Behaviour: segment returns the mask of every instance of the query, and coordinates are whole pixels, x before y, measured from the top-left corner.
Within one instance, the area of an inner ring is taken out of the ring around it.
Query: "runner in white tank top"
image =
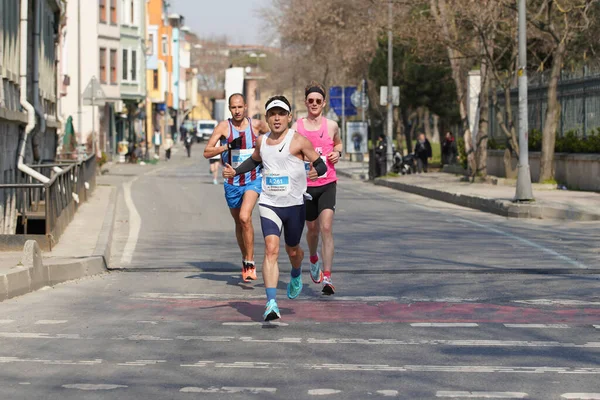
[[[280,318],[280,314],[276,301],[276,289],[279,278],[278,257],[281,233],[284,232],[285,247],[292,266],[291,278],[287,288],[287,296],[292,299],[297,297],[302,289],[301,265],[305,254],[300,246],[305,220],[305,206],[303,196],[307,186],[304,158],[311,162],[309,178],[315,180],[327,171],[327,167],[308,139],[288,128],[292,118],[290,114],[291,107],[288,100],[283,96],[276,96],[269,99],[266,104],[266,116],[271,132],[257,139],[253,155],[235,169],[226,163],[223,169],[223,178],[229,178],[250,171],[262,162],[263,166],[262,192],[259,201],[259,208],[263,233],[265,240],[265,256],[262,272],[266,290],[267,302],[263,317],[266,321]]]

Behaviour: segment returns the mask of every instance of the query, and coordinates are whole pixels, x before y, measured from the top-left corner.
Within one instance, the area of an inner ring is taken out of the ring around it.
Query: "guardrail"
[[[27,175],[19,173],[15,184],[0,184],[0,190],[4,191],[8,204],[7,210],[11,210],[8,214],[8,224],[13,226],[12,232],[0,235],[0,250],[20,250],[26,240],[32,239],[37,240],[41,247],[47,251],[51,250],[73,218],[79,206],[89,198],[96,186],[96,158],[93,154],[79,161],[68,161],[50,164],[29,165],[30,167],[49,177],[50,181],[44,184],[33,182],[33,178]]]

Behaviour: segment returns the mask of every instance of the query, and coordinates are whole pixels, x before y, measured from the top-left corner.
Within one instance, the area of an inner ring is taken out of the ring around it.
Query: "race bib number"
[[[311,163],[307,161],[304,161],[305,165],[306,174],[307,178],[309,173]],[[319,178],[326,178],[327,176],[327,170],[324,174],[319,176]],[[325,156],[323,156],[319,157],[322,159],[324,163],[327,163],[327,160]]]
[[[282,172],[274,171],[264,171],[263,176],[263,190],[268,193],[272,195],[279,196],[285,196],[289,194],[290,190],[290,180],[289,176]]]
[[[246,159],[250,158],[254,151],[254,149],[233,149],[235,150],[231,150],[231,161],[232,159],[231,167],[236,168],[243,163]]]

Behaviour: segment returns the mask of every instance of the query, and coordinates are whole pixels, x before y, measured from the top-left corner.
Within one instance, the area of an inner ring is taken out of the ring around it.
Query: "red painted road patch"
[[[394,301],[370,302],[346,301],[314,301],[300,300],[294,301],[283,299],[278,301],[283,320],[293,322],[333,322],[350,323],[354,322],[387,323],[437,322],[448,323],[515,323],[528,324],[532,323],[545,324],[600,324],[600,307],[566,307],[519,305],[506,305],[483,303],[451,303],[437,302],[401,303]],[[124,310],[148,309],[167,315],[171,318],[181,317],[186,319],[241,322],[248,321],[260,321],[264,310],[264,301],[177,299],[137,299],[128,304],[122,304],[118,308]]]

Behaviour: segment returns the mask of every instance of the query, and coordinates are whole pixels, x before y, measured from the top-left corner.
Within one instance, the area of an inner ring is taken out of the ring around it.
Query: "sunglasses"
[[[315,98],[306,99],[309,104],[317,103],[315,104],[320,105],[323,103],[323,100],[319,98],[315,99]]]

